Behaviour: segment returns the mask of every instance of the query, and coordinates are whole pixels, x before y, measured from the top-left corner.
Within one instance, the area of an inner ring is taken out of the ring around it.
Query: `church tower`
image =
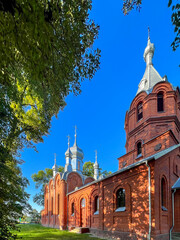
[[[70,150],[72,154],[72,170],[77,172],[81,174],[82,174],[83,168],[83,161],[84,155],[82,149],[80,149],[77,145],[77,128],[75,125],[75,141],[73,147],[70,148]]]
[[[146,63],[146,67],[145,72],[138,86],[137,93],[130,106],[130,109],[126,113],[125,121],[126,141],[126,154],[118,159],[119,161],[119,169],[136,162],[149,156],[172,146],[180,142],[180,92],[178,87],[174,87],[168,82],[167,77],[161,77],[154,67],[152,61],[154,54],[155,48],[153,43],[151,43],[150,36],[148,36],[148,41],[143,56]]]

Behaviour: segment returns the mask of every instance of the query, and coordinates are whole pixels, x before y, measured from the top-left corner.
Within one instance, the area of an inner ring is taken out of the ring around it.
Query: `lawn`
[[[71,233],[67,231],[61,231],[61,230],[44,227],[40,225],[36,224],[20,224],[19,226],[21,231],[20,232],[14,231],[13,233],[17,234],[18,235],[18,239],[29,240],[52,240],[56,239],[65,240],[71,240],[69,239],[75,240],[79,240],[83,239],[90,240],[99,240],[99,238],[92,237],[88,234],[81,234]]]

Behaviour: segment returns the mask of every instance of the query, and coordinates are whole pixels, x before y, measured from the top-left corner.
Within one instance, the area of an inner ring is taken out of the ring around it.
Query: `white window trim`
[[[98,209],[95,213],[94,211],[94,215],[98,215],[99,214],[99,210]]]
[[[126,210],[126,207],[120,207],[116,209],[115,212],[122,212]]]

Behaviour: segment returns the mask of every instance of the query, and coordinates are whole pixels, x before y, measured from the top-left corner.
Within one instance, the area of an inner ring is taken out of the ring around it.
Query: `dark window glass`
[[[166,201],[166,185],[165,180],[163,177],[161,180],[161,205],[163,210],[166,209],[167,206]]]
[[[157,94],[157,111],[160,112],[164,111],[164,106],[163,93],[161,92]]]
[[[73,216],[74,212],[74,203],[73,201],[71,208],[71,213]]]
[[[99,197],[97,196],[95,197],[95,201],[94,212],[100,211],[99,210]]]
[[[142,102],[140,102],[137,107],[137,121],[138,121],[143,118],[143,107]]]
[[[125,207],[125,189],[121,188],[117,190],[119,191],[116,192],[116,208]]]
[[[138,155],[142,154],[142,149],[141,142],[138,142],[137,145],[137,155]]]

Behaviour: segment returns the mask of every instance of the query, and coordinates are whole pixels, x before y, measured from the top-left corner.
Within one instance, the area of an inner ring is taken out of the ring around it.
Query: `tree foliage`
[[[174,40],[171,45],[174,51],[179,47],[180,43],[180,4],[176,2],[178,1],[173,0],[169,0],[168,3],[168,7],[171,7],[172,9],[172,11],[171,20],[174,27],[174,31],[176,35]],[[123,0],[123,11],[125,15],[129,13],[135,6],[137,10],[140,10],[141,8],[142,0]]]
[[[169,0],[168,7],[171,7],[172,9],[172,13],[173,11],[171,18],[172,23],[174,27],[174,31],[176,35],[176,36],[172,44],[171,44],[173,48],[174,52],[180,44],[180,4],[178,3],[175,4],[175,1],[171,0]]]
[[[86,78],[91,79],[99,66],[99,50],[92,51],[92,44],[97,36],[99,27],[89,18],[89,11],[91,8],[91,0],[84,1],[80,0],[67,1],[29,0],[9,0],[7,5],[5,0],[0,6],[0,70],[0,92],[1,104],[0,109],[1,123],[1,135],[9,146],[15,145],[18,137],[19,145],[23,146],[31,140],[35,142],[43,141],[42,136],[47,134],[50,127],[51,119],[53,115],[57,116],[58,111],[65,106],[64,98],[72,91],[77,94],[80,92],[80,83]]]
[[[8,0],[4,1],[0,1],[0,162],[1,166],[0,177],[1,190],[4,195],[0,194],[0,220],[0,239],[10,239],[9,231],[9,227],[14,227],[16,222],[16,217],[22,216],[22,207],[24,207],[28,197],[24,191],[27,182],[21,175],[18,165],[20,161],[19,151],[26,146],[31,147],[33,143],[43,142],[43,136],[48,134],[53,116],[57,116],[58,112],[65,106],[65,98],[71,91],[76,94],[80,93],[81,82],[86,78],[91,79],[99,67],[100,50],[92,48],[94,41],[97,37],[99,28],[89,17],[89,12],[92,6],[91,0],[69,0],[65,1],[53,0]],[[7,175],[3,175],[6,171]]]
[[[53,170],[49,168],[44,169],[46,170],[41,170],[36,173],[32,174],[32,179],[35,183],[35,187],[38,189],[40,189],[40,192],[34,195],[36,196],[33,197],[33,201],[39,205],[42,206],[44,206],[44,190],[45,186],[53,176]],[[61,166],[58,167],[58,172],[63,172],[64,170],[65,169]]]
[[[31,219],[31,223],[40,223],[41,216],[39,212],[35,209],[32,209],[32,210],[29,215]]]
[[[28,184],[28,180],[27,179],[22,177],[21,169],[17,166],[16,161],[9,156],[9,157],[10,158],[6,157],[6,162],[1,159],[0,164],[0,239],[4,240],[5,239],[13,239],[15,238],[11,232],[12,229],[16,229],[17,220],[21,217],[22,217],[22,211],[26,209],[26,211],[30,210],[30,206],[27,203],[28,197],[29,197],[25,190]]]
[[[85,162],[83,166],[83,173],[84,175],[94,177],[94,163],[90,161],[86,162]],[[103,175],[107,176],[107,175],[111,174],[111,171],[107,171],[107,170],[102,171],[102,168],[99,168],[99,175]]]

